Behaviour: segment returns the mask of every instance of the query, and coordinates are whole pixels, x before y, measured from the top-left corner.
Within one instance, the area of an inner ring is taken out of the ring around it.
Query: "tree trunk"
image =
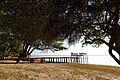
[[[16,63],[20,63],[20,60],[19,57],[16,61]]]
[[[119,46],[114,45],[115,43],[111,41],[115,41],[111,39],[110,41],[109,52],[110,56],[120,65],[120,48],[117,47]],[[117,57],[113,54],[112,50],[116,51],[118,54],[119,58],[115,58]]]
[[[118,57],[117,59],[115,55],[113,55],[112,50],[116,51],[118,54],[119,56],[120,54],[120,33],[119,29],[120,31],[120,26],[118,24],[114,24],[114,29],[112,33],[111,38],[109,42],[109,53],[114,60],[120,65],[120,61]]]
[[[112,50],[113,49],[109,48],[109,53],[114,60],[120,65],[120,60],[115,57],[115,55],[113,55]]]
[[[120,54],[119,56],[119,62],[120,60]]]

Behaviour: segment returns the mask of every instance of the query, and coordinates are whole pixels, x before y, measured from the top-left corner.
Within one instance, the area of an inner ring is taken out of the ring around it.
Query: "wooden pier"
[[[30,62],[33,63],[35,59],[40,60],[41,63],[47,62],[50,63],[66,63],[70,61],[71,57],[39,57],[35,58],[30,58]]]
[[[32,56],[28,58],[24,59],[20,59],[21,60],[26,60],[31,62],[29,63],[34,63],[35,61],[36,60],[40,62],[41,63],[65,63],[70,62],[71,63],[76,62],[74,63],[88,64],[88,58],[87,53],[71,53],[71,56],[59,56],[61,55],[57,56],[53,55],[54,56],[44,56],[46,55],[33,57]],[[6,57],[2,58],[0,58],[0,60],[11,60],[18,61],[19,59],[20,58],[14,57],[16,58],[10,57],[12,58]]]
[[[83,64],[88,64],[88,57],[87,53],[71,53],[71,59],[72,57],[71,62],[75,62]]]
[[[84,64],[88,64],[88,58],[87,53],[71,53],[71,56],[68,57],[64,56],[60,57],[62,56],[56,57],[57,56],[51,57],[52,56],[48,57],[32,57],[30,58],[30,62],[33,63],[36,58],[37,60],[40,59],[40,62],[45,63],[43,62],[54,63],[65,63],[70,62],[70,63],[74,62]]]

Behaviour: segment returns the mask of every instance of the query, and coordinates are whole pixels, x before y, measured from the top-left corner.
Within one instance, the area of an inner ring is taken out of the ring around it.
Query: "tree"
[[[22,50],[22,46],[21,42],[16,39],[15,39],[13,35],[5,32],[1,32],[0,35],[0,55],[1,55],[5,56],[3,55],[11,56],[18,56],[20,51]]]
[[[0,13],[1,13],[5,16],[1,16],[0,26],[5,26],[4,27],[0,27],[1,31],[3,30],[4,31],[8,30],[13,34],[15,35],[16,39],[22,42],[23,46],[23,53],[24,55],[28,54],[31,49],[31,48],[38,49],[51,49],[51,47],[56,50],[56,43],[61,40],[68,39],[69,44],[70,43],[74,43],[79,40],[82,39],[82,43],[85,44],[89,44],[87,43],[98,45],[98,46],[103,43],[105,43],[109,48],[109,53],[118,64],[120,64],[120,61],[113,55],[112,50],[116,51],[120,56],[120,49],[119,51],[120,45],[119,37],[120,33],[119,31],[120,29],[120,18],[119,20],[120,12],[120,1],[118,0],[67,0],[36,0],[32,1],[28,0],[11,0],[7,1],[5,0],[5,1],[1,3],[1,8]]]
[[[101,42],[106,44],[109,48],[109,53],[118,64],[120,65],[120,61],[116,58],[117,57],[113,55],[112,50],[116,51],[118,54],[119,56],[120,54],[120,49],[119,51],[120,45],[120,40],[119,42],[120,37],[119,39],[120,35],[120,26],[119,22],[120,18],[119,15],[120,17],[120,1],[118,0],[113,1],[111,0],[105,0],[102,2],[96,7],[96,11],[97,9],[101,12],[99,13],[96,12],[95,14],[97,15],[93,17],[93,20],[91,24],[96,26],[100,26],[97,28],[101,28],[96,30],[96,31],[99,30],[99,34],[98,36],[100,37],[97,37],[93,39],[92,39],[90,43],[92,43],[96,41],[101,41]],[[109,39],[109,41],[105,41],[105,38]],[[101,6],[102,5],[104,6]],[[100,6],[102,7],[99,7]]]
[[[61,0],[61,2],[58,0],[58,4],[54,10],[52,16],[53,14],[53,16],[49,18],[49,24],[50,25],[46,26],[48,31],[52,29],[53,29],[56,34],[52,35],[52,36],[56,35],[60,36],[65,39],[67,38],[69,42],[69,43],[73,43],[82,39],[82,43],[85,44],[94,44],[100,46],[100,44],[105,43],[109,48],[109,53],[114,60],[120,65],[120,61],[119,60],[112,52],[112,50],[116,51],[118,54],[119,56],[120,54],[120,1],[118,0],[69,0],[63,1],[65,0]]]
[[[0,29],[3,33],[4,31],[8,33],[8,32],[14,36],[14,38],[22,43],[22,54],[20,56],[21,58],[26,57],[26,56],[31,54],[35,49],[44,50],[49,49],[53,51],[66,49],[67,48],[63,47],[60,41],[63,41],[57,36],[53,38],[48,35],[45,35],[48,33],[43,30],[44,26],[46,26],[48,19],[49,15],[54,7],[53,3],[55,2],[53,0],[49,1],[48,0],[44,1],[38,0],[30,1],[32,0],[8,0],[10,1],[5,0],[0,3],[3,6],[0,6],[1,15],[0,16]]]
[[[120,54],[120,49],[119,51],[120,45],[120,40],[119,42],[120,32],[120,26],[119,22],[120,18],[119,15],[120,17],[120,8],[119,4],[120,6],[120,1],[118,0],[113,1],[111,0],[102,0],[104,1],[100,0],[99,2],[95,1],[92,1],[92,0],[88,2],[92,3],[87,5],[88,7],[86,11],[84,11],[88,14],[86,16],[86,13],[84,17],[85,21],[83,21],[84,24],[86,20],[88,25],[89,26],[84,25],[87,27],[80,27],[84,29],[83,34],[84,32],[85,37],[84,40],[85,38],[85,43],[93,43],[98,44],[105,43],[109,48],[109,53],[114,60],[120,65],[120,63],[119,59],[115,58],[117,57],[113,55],[112,50],[116,51],[118,54],[119,56]]]

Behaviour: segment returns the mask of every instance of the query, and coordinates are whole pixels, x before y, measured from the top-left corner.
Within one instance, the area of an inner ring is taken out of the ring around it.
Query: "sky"
[[[99,47],[100,48],[95,48],[90,45],[89,45],[85,47],[81,47],[81,43],[76,43],[75,45],[69,46],[66,44],[63,45],[69,48],[68,49],[68,50],[59,51],[55,52],[54,53],[50,51],[46,52],[42,52],[42,53],[38,51],[35,51],[31,54],[34,55],[69,55],[67,56],[71,55],[71,52],[76,53],[87,53],[88,57],[89,64],[93,64],[104,65],[115,66],[119,66],[109,54],[108,51],[108,47],[105,45],[104,44]],[[114,56],[115,54],[118,58],[118,56],[114,51]]]

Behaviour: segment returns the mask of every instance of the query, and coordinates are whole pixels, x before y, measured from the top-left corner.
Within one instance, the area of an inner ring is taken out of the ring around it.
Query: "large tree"
[[[120,1],[118,0],[58,0],[56,7],[52,13],[53,13],[51,17],[49,19],[48,26],[46,26],[48,31],[52,29],[53,29],[56,34],[51,35],[53,36],[58,35],[65,39],[67,38],[69,42],[69,43],[73,43],[82,39],[82,43],[85,44],[92,44],[99,45],[103,43],[105,43],[109,48],[109,53],[114,60],[120,65],[120,62],[118,58],[114,55],[112,51],[114,50],[115,51],[120,55]]]
[[[12,29],[13,34],[17,34],[17,38],[21,40],[23,44],[23,53],[27,53],[26,52],[30,46],[29,45],[29,44],[36,45],[40,44],[38,45],[46,46],[46,47],[53,42],[57,40],[69,39],[68,40],[69,43],[73,43],[82,39],[83,44],[86,44],[91,43],[99,45],[103,43],[105,43],[109,48],[109,53],[118,64],[120,64],[120,63],[119,59],[114,56],[112,52],[112,50],[116,51],[120,56],[120,49],[119,51],[120,46],[120,42],[119,38],[120,34],[120,22],[119,18],[120,14],[120,1],[118,0],[33,0],[35,1],[29,0],[8,0],[10,1],[5,0],[5,4],[1,3],[1,5],[3,5],[6,7],[2,7],[1,13],[5,14],[4,15],[8,14],[10,16],[3,16],[2,15],[0,21],[4,17],[5,20],[1,21],[3,23],[9,22],[3,26],[8,26],[8,24],[12,27],[10,30]],[[34,47],[39,49],[40,48],[38,46]],[[10,25],[13,21],[14,25]],[[7,29],[8,31],[8,28],[1,28],[3,29]],[[10,2],[13,4],[8,4]],[[40,35],[35,35],[35,34],[39,34]],[[38,30],[40,31],[35,31]]]
[[[43,29],[46,25],[50,14],[51,14],[53,7],[54,9],[54,5],[55,5],[53,0],[33,0],[35,1],[29,0],[4,0],[0,2],[0,22],[0,31],[8,33],[8,32],[14,36],[14,38],[21,42],[23,47],[22,51],[23,51],[20,57],[27,57],[25,56],[29,55],[36,49],[42,50],[49,49],[53,51],[62,50],[67,48],[63,47],[60,41],[63,41],[57,37],[57,36],[53,38],[52,37],[48,37],[51,35],[46,35],[47,31]]]

